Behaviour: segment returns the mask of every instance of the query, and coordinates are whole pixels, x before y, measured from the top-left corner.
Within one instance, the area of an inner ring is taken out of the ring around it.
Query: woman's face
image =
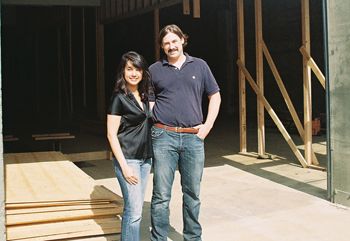
[[[141,69],[134,67],[134,65],[130,62],[132,61],[127,61],[127,62],[124,69],[124,77],[126,81],[128,88],[133,88],[137,87],[141,80],[142,80],[143,72]]]

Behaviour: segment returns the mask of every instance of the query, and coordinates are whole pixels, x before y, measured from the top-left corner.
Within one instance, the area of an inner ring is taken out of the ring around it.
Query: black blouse
[[[152,145],[151,140],[151,134],[152,118],[150,109],[148,101],[143,103],[143,111],[139,104],[133,95],[134,94],[115,93],[111,98],[111,102],[108,110],[108,114],[121,116],[121,121],[120,126],[118,132],[118,138],[124,155],[126,159],[147,159],[153,157]]]

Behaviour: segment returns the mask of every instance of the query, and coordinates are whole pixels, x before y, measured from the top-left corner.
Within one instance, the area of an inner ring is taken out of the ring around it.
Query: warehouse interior
[[[39,144],[32,144],[27,137],[36,133],[65,132],[75,133],[86,132],[104,134],[105,115],[114,82],[115,69],[122,54],[131,49],[143,54],[150,64],[157,59],[157,46],[155,42],[155,7],[137,6],[140,1],[129,1],[129,11],[109,13],[100,9],[109,9],[114,1],[102,1],[103,6],[48,6],[3,4],[2,9],[2,49],[3,129],[4,135],[13,135],[20,139],[17,143],[5,144],[5,153],[8,147],[11,152],[29,151],[42,148]],[[205,1],[200,2],[200,16],[194,16],[195,7],[193,2],[186,14],[183,1],[148,1],[151,6],[153,2],[157,2],[159,27],[172,23],[178,24],[189,36],[189,43],[185,50],[192,55],[202,58],[207,61],[221,88],[222,102],[219,119],[226,119],[237,126],[239,122],[239,88],[237,60],[238,50],[237,10],[236,1]],[[301,22],[301,2],[292,0],[284,1],[271,0],[263,1],[262,8],[264,41],[268,47],[299,117],[303,119],[303,57],[299,50],[302,41]],[[312,57],[320,69],[324,71],[324,44],[322,10],[322,3],[318,1],[310,1],[310,28]],[[292,135],[297,132],[270,68],[264,64],[264,76],[265,96],[284,125]],[[255,43],[254,1],[244,1],[245,39],[245,65],[254,78],[256,74]],[[317,134],[325,134],[326,126],[325,90],[314,75],[312,75],[312,118],[321,118],[321,128]],[[257,129],[257,96],[248,85],[246,91],[246,101],[247,129]],[[265,123],[267,129],[276,129],[275,125],[267,113]],[[101,41],[101,30],[103,37]]]
[[[307,0],[220,0],[216,1],[206,0],[63,0],[2,0],[1,5],[1,52],[2,122],[4,154],[10,156],[23,153],[35,153],[60,150],[94,179],[119,194],[114,184],[104,183],[103,177],[110,177],[108,146],[105,126],[106,112],[114,83],[115,70],[121,56],[125,51],[134,50],[144,55],[150,65],[162,54],[156,39],[159,29],[166,24],[176,23],[189,35],[189,44],[185,50],[191,55],[202,58],[208,63],[221,88],[222,102],[220,113],[215,126],[206,141],[207,169],[215,178],[207,180],[206,187],[221,179],[211,166],[231,174],[226,165],[317,197],[348,205],[349,201],[348,162],[349,128],[345,128],[349,114],[344,108],[348,103],[348,70],[343,67],[348,59],[347,43],[349,34],[347,11],[350,7],[347,2]],[[249,195],[243,215],[261,204],[252,202]],[[344,232],[341,225],[335,225],[330,232],[322,236],[327,241],[327,235]],[[318,211],[319,216],[308,224],[322,219],[335,220],[340,216],[330,218]],[[279,188],[270,186],[261,189],[261,196]],[[291,208],[289,201],[298,195],[293,193],[283,204]],[[214,189],[204,191],[209,199]],[[261,117],[261,108],[265,108],[263,122]],[[265,183],[260,179],[254,179],[253,183]],[[297,205],[306,200],[302,197],[299,202],[291,202]],[[242,187],[241,194],[248,190]],[[214,223],[208,219],[210,226]]]

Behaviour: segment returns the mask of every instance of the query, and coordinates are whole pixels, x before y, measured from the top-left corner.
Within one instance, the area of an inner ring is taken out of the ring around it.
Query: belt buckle
[[[175,127],[175,132],[178,132],[176,133],[181,132],[182,127]]]

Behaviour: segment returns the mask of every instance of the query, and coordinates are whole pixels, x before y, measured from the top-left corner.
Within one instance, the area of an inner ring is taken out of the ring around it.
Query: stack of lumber
[[[94,180],[65,158],[61,152],[33,152],[31,153],[14,153],[4,154],[5,170],[5,179],[6,201],[5,205],[6,217],[7,240],[99,240],[98,237],[110,237],[106,240],[117,240],[112,237],[119,237],[121,226],[119,215],[123,212],[123,202],[120,197],[104,187],[95,184]]]

